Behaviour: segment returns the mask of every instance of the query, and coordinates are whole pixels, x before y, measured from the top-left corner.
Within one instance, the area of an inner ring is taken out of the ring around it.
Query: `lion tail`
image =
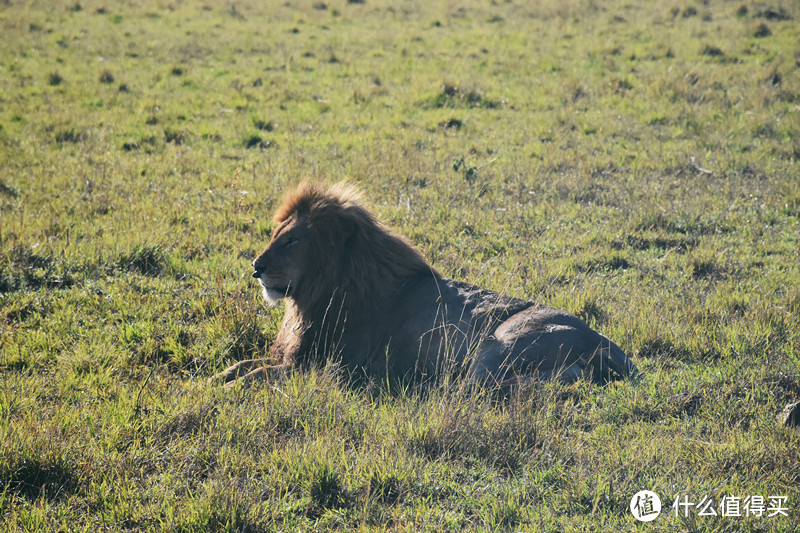
[[[609,381],[615,377],[635,380],[639,379],[640,375],[639,371],[635,364],[631,361],[620,347],[607,338],[601,335],[603,341],[599,351],[600,381]]]

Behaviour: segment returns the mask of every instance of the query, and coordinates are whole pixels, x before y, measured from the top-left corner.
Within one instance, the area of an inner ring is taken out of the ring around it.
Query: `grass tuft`
[[[272,132],[275,127],[272,121],[266,121],[258,119],[253,120],[253,125],[259,130],[268,132]]]
[[[170,143],[179,146],[185,144],[189,140],[190,134],[187,130],[168,128],[164,132],[164,139],[166,143]]]
[[[17,246],[11,249],[5,257],[0,258],[0,293],[8,293],[20,291],[26,289],[53,288],[66,288],[72,286],[77,280],[80,267],[61,258],[56,258],[51,255],[45,255],[35,252],[31,247]]]
[[[48,84],[51,86],[56,86],[60,85],[65,81],[62,75],[57,72],[51,72],[48,78]]]
[[[19,198],[21,191],[16,187],[0,181],[0,194],[12,198]]]
[[[700,54],[713,57],[724,57],[725,54],[722,49],[716,46],[706,44],[702,50]]]
[[[302,483],[311,500],[307,512],[311,517],[319,516],[328,510],[347,508],[351,505],[353,500],[343,486],[341,476],[334,467],[326,463],[309,466]]]
[[[58,132],[55,136],[55,140],[59,145],[70,143],[77,143],[81,142],[84,138],[84,134],[73,129],[68,129]]]
[[[75,465],[50,443],[42,442],[18,443],[12,446],[5,447],[0,455],[0,493],[15,494],[32,503],[38,500],[53,501],[73,495],[81,489],[81,483]]]
[[[117,270],[125,272],[141,274],[147,276],[156,277],[162,275],[167,269],[169,265],[168,256],[162,247],[158,245],[147,245],[141,244],[134,247],[130,252],[122,253],[114,263]]]
[[[502,106],[502,101],[491,99],[485,96],[480,92],[474,89],[463,89],[456,85],[445,82],[441,87],[439,92],[423,101],[421,105],[425,108],[434,109],[451,109],[463,107],[468,108],[497,109]]]

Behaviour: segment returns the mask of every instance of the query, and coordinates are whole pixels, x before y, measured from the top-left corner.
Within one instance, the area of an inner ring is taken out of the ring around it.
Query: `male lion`
[[[601,384],[615,377],[634,377],[638,370],[619,347],[568,312],[505,296],[468,284],[443,278],[406,239],[384,226],[359,203],[360,194],[350,186],[341,183],[330,187],[306,183],[287,195],[273,219],[277,226],[269,244],[252,264],[266,299],[271,304],[286,298],[285,320],[270,350],[278,366],[266,366],[263,360],[243,360],[212,378],[229,383],[240,377],[246,380],[266,377],[270,370],[285,369],[292,365],[322,364],[329,358],[340,362],[346,368],[374,377],[432,377],[444,371],[458,371],[481,383],[501,384],[525,372],[570,381],[585,377]]]

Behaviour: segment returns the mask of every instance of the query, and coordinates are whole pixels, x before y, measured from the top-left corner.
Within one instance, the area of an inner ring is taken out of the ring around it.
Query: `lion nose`
[[[262,273],[266,271],[266,261],[264,260],[263,255],[252,262],[252,265],[254,269],[253,277],[257,279],[261,277]]]

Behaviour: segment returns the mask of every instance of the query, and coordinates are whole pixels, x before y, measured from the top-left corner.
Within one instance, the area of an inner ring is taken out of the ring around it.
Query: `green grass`
[[[787,403],[800,399],[800,44],[800,10],[795,2],[642,2],[566,0],[477,2],[301,1],[46,3],[0,2],[0,457],[0,529],[12,531],[162,530],[166,531],[397,530],[795,531],[800,525],[800,433],[774,419]],[[265,307],[248,265],[269,239],[271,214],[283,191],[303,178],[349,179],[364,188],[378,217],[412,239],[443,274],[575,312],[624,347],[644,373],[643,381],[601,387],[532,383],[508,398],[451,384],[424,389],[355,384],[333,368],[288,376],[260,387],[222,392],[204,380],[235,360],[267,354],[283,311]],[[675,517],[669,506],[678,497],[788,496],[789,517]],[[638,524],[627,509],[632,495],[645,488],[659,493],[667,510],[650,525]]]

